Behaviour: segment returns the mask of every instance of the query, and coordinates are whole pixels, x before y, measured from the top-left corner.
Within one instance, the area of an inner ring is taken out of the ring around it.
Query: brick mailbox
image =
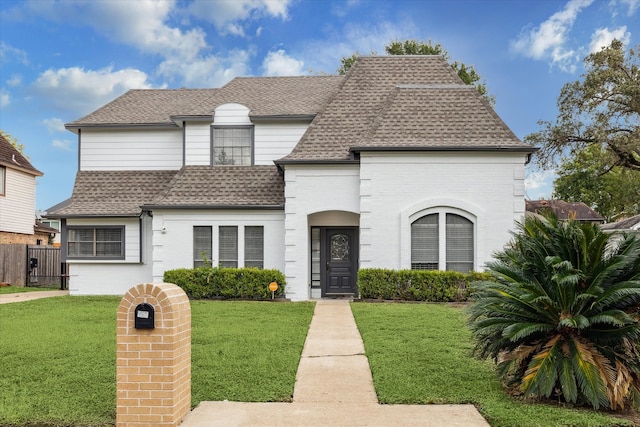
[[[191,401],[191,310],[188,298],[183,290],[174,284],[140,284],[130,289],[120,302],[117,315],[117,399],[116,426],[178,426],[189,412]]]

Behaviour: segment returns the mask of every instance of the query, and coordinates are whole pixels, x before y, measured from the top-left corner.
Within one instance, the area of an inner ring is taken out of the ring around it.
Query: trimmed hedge
[[[471,292],[470,283],[481,280],[488,280],[491,276],[487,273],[473,272],[466,274],[453,271],[407,270],[368,269],[359,269],[358,276],[358,287],[361,298],[366,299],[397,300],[439,302],[460,302],[467,301]]]
[[[270,283],[274,281],[278,283],[278,289],[275,293],[275,297],[283,297],[286,282],[283,273],[275,269],[239,268],[200,267],[192,269],[178,269],[166,271],[164,275],[164,282],[175,284],[182,288],[190,299],[249,299],[264,300],[271,299],[272,295],[268,287]]]

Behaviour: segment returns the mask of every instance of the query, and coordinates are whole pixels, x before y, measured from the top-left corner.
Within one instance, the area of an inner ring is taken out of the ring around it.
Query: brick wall
[[[189,412],[191,401],[191,311],[189,301],[183,290],[175,285],[174,284],[141,284],[134,287],[123,297],[118,308],[117,321],[117,399],[116,426],[177,426]],[[155,329],[136,329],[133,324],[136,305],[146,302],[155,308]]]

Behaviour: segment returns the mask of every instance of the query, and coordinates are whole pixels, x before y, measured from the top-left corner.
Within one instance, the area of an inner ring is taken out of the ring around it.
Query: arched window
[[[456,213],[437,212],[420,217],[411,224],[411,268],[426,270],[451,270],[465,273],[474,269],[474,225],[472,221]]]

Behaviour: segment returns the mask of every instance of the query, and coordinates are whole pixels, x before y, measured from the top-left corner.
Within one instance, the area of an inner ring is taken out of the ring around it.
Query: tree
[[[575,157],[563,160],[557,172],[558,176],[554,183],[554,193],[553,197],[571,202],[583,202],[598,212],[609,221],[640,214],[640,171],[633,170],[617,166],[611,169],[602,158],[606,156],[601,147],[593,145],[576,153]]]
[[[412,40],[407,40],[403,41],[393,41],[385,46],[385,50],[388,55],[442,55],[447,61],[451,61],[448,53],[440,43],[434,43],[430,40],[426,43],[422,41]],[[473,66],[468,66],[461,62],[456,61],[450,64],[465,84],[474,85],[478,91],[491,106],[495,105],[495,97],[489,94],[485,83],[481,82],[481,78]],[[338,70],[338,74],[343,75],[349,70],[360,54],[357,52],[350,56],[341,58],[341,66]],[[377,53],[371,52],[372,56]]]
[[[24,155],[24,145],[19,143],[18,142],[17,138],[12,137],[11,135],[4,131],[5,130],[0,129],[0,135],[1,135],[15,148],[22,154]]]
[[[613,40],[610,46],[588,56],[584,59],[586,71],[582,76],[584,81],[577,81],[564,85],[557,101],[559,114],[555,122],[539,121],[542,130],[527,136],[524,140],[542,148],[537,154],[538,163],[543,167],[554,167],[560,157],[574,155],[581,150],[594,145],[603,148],[604,154],[603,159],[608,170],[618,166],[640,171],[640,51],[630,49],[626,56],[623,43],[618,40]]]
[[[561,221],[550,212],[543,217],[531,216],[518,225],[513,241],[487,265],[493,280],[476,283],[475,301],[470,308],[470,325],[474,335],[476,355],[484,358],[491,357],[498,365],[498,372],[509,384],[517,386],[523,394],[538,397],[557,397],[567,402],[613,409],[624,408],[627,403],[634,407],[640,407],[640,236],[633,234],[621,235],[619,243],[614,244],[616,236],[603,232],[597,224],[583,223],[573,220]]]

